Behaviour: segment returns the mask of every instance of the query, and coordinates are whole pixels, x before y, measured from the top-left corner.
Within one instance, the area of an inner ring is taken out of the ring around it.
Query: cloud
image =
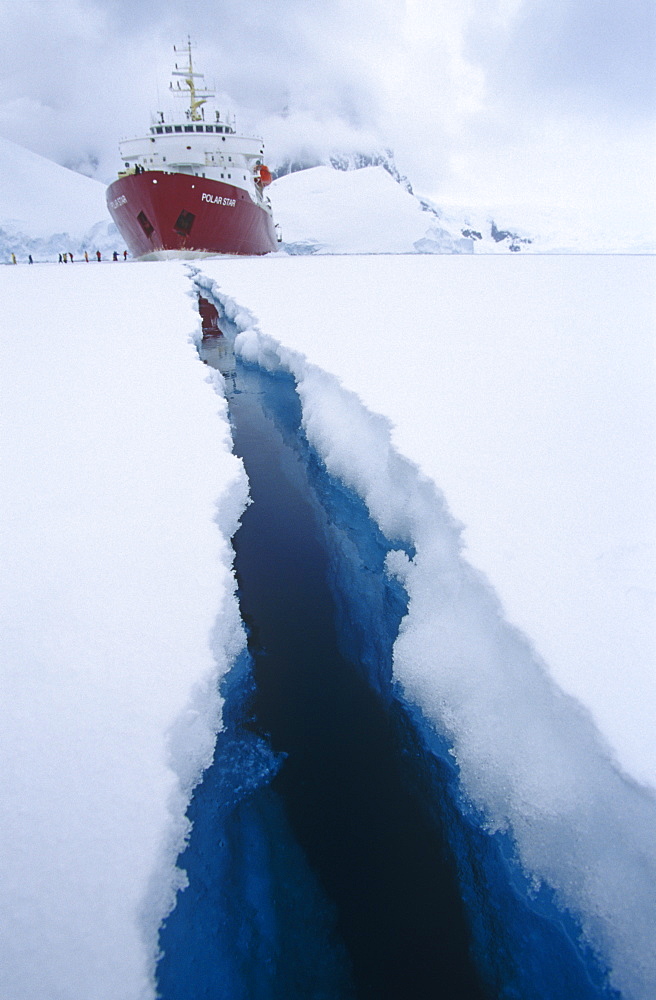
[[[471,22],[467,47],[470,55],[484,66],[490,88],[510,102],[533,103],[538,110],[546,104],[552,108],[556,105],[590,115],[631,118],[653,116],[656,106],[656,8],[652,0],[568,0],[562,3],[551,0],[526,0],[517,7],[514,18],[504,24],[487,17]]]

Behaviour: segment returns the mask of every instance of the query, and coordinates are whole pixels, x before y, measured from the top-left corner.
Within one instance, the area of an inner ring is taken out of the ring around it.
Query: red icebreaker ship
[[[175,50],[178,57],[184,54],[186,65],[176,66],[172,76],[180,78],[170,87],[175,95],[188,99],[188,107],[180,115],[158,112],[147,136],[122,141],[119,148],[125,168],[107,190],[108,209],[133,258],[152,259],[197,257],[209,254],[235,254],[260,255],[276,250],[278,241],[265,188],[271,181],[271,174],[263,163],[263,140],[236,134],[233,120],[213,108],[211,92],[197,89],[195,81],[203,76],[193,70],[191,41],[183,50]]]

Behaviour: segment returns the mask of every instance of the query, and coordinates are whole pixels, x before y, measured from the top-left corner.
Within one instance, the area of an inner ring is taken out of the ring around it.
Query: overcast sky
[[[573,209],[593,205],[599,216],[640,211],[655,213],[653,187],[656,158],[656,0],[243,0],[0,0],[0,135],[70,166],[97,158],[99,179],[109,180],[118,166],[117,139],[143,132],[168,85],[173,45],[193,36],[198,66],[238,113],[238,125],[262,132],[272,159],[298,148],[386,146],[394,149],[397,163],[419,192],[437,200],[489,205],[527,201]]]

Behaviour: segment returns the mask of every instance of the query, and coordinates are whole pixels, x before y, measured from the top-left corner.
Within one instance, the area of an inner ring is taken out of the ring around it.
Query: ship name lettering
[[[204,191],[201,196],[201,200],[209,203],[223,205],[227,207],[235,207],[236,203],[236,199],[231,199],[217,195],[213,195]]]
[[[127,198],[125,195],[121,195],[115,199],[110,203],[110,207],[115,210],[122,205],[127,204]]]

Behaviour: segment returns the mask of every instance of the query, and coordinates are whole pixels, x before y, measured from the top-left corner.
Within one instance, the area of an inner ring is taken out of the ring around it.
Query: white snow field
[[[223,400],[210,383],[192,342],[200,321],[182,266],[136,267],[120,263],[0,268],[2,477],[1,672],[0,883],[0,996],[16,1000],[151,997],[158,925],[174,899],[174,865],[186,831],[184,815],[193,783],[211,759],[220,713],[216,682],[243,642],[232,576],[230,539],[247,494],[240,462],[232,455]]]

